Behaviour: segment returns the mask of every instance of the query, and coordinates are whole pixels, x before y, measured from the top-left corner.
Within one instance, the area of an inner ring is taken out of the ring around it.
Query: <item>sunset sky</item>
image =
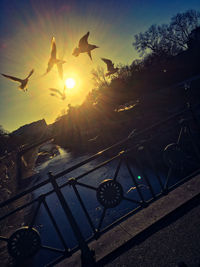
[[[171,17],[175,15],[179,12],[183,12],[189,9],[194,9],[200,11],[200,0],[170,0],[166,1],[154,0],[71,0],[0,0],[0,73],[3,73],[21,78],[25,78],[33,67],[35,71],[29,81],[28,92],[18,91],[18,83],[12,81],[0,75],[0,124],[4,129],[11,131],[25,124],[44,118],[47,123],[52,123],[62,110],[67,108],[68,104],[76,105],[81,103],[87,94],[93,87],[91,79],[91,70],[99,66],[106,67],[100,58],[102,57],[111,59],[116,64],[120,63],[129,65],[134,59],[139,57],[132,44],[135,34],[145,31],[153,24],[169,23]],[[58,75],[56,65],[46,76],[42,76],[46,70],[50,53],[51,39],[53,35],[56,41],[58,58],[65,60],[64,69],[64,78],[74,78],[76,82],[76,86],[72,89],[67,89],[67,97],[65,101],[59,99],[51,96],[48,87],[63,89],[63,84]],[[77,57],[72,56],[72,51],[78,44],[79,39],[90,30],[89,43],[99,46],[99,48],[92,51],[93,61],[91,61],[87,54],[81,54]]]

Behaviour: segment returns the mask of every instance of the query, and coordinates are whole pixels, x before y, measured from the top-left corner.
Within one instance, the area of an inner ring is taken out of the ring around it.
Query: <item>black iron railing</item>
[[[100,152],[61,172],[57,173],[49,172],[47,179],[22,192],[0,204],[0,209],[8,206],[32,193],[32,199],[28,202],[17,206],[13,204],[12,209],[0,218],[0,222],[14,216],[19,212],[29,207],[33,207],[28,224],[12,231],[6,231],[0,238],[6,245],[8,252],[16,262],[25,262],[31,258],[35,258],[42,249],[59,254],[50,262],[44,264],[52,266],[70,256],[80,248],[81,251],[82,266],[94,266],[95,260],[95,251],[91,251],[89,244],[92,240],[97,239],[104,233],[141,209],[147,206],[179,185],[200,172],[200,151],[198,113],[196,111],[198,107],[193,108],[189,104],[186,109],[137,133]],[[61,244],[62,248],[44,244],[40,231],[36,229],[38,215],[42,206],[49,217]],[[50,205],[48,197],[54,195],[57,203],[61,208],[76,241],[72,246],[67,234],[63,234],[63,226],[55,215],[54,206]],[[87,199],[90,194],[94,195],[93,199],[100,211],[98,216],[91,215]],[[76,216],[75,212],[77,205],[81,213],[84,219],[82,223]],[[68,198],[67,192],[73,192],[76,205],[74,206]],[[103,173],[98,171],[111,166],[113,173]],[[82,224],[87,221],[87,234],[84,233]],[[114,211],[113,219],[106,220],[106,216],[110,215]],[[35,194],[36,190],[44,188],[43,193]],[[90,163],[92,164],[86,171],[83,167]],[[129,181],[122,179],[122,171]],[[122,204],[122,208],[118,215],[117,208]],[[73,173],[80,169],[79,175]],[[83,193],[86,189],[88,194]]]

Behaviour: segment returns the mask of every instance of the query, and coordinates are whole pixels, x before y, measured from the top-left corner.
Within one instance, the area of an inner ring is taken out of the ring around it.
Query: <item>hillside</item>
[[[199,43],[196,42],[186,50],[173,57],[161,58],[156,57],[152,58],[151,62],[143,60],[138,65],[137,71],[133,66],[121,68],[118,76],[114,76],[109,83],[102,83],[90,93],[81,106],[75,106],[68,105],[68,110],[67,114],[58,118],[52,126],[53,135],[56,135],[56,143],[64,147],[70,148],[71,150],[86,151],[96,151],[110,145],[127,136],[134,129],[139,130],[167,117],[172,114],[187,107],[187,102],[191,102],[194,105],[199,105],[200,93],[199,88],[200,84],[199,81],[192,82],[188,85],[182,86],[173,86],[178,83],[200,74],[200,54]]]

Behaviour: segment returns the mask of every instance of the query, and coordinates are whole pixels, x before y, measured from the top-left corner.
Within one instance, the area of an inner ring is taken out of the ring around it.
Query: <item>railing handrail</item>
[[[97,153],[83,161],[70,167],[63,171],[56,174],[54,174],[54,178],[57,179],[62,176],[63,176],[72,171],[96,159],[103,155],[105,153],[121,145],[126,143],[128,141],[132,140],[154,128],[166,123],[167,122],[183,114],[189,110],[185,109],[181,111],[176,113],[177,114],[172,115],[167,118],[156,123],[142,130],[135,133],[130,137],[127,137],[123,139],[109,147]],[[1,208],[11,203],[17,199],[22,197],[49,183],[50,181],[51,180],[47,179],[46,180],[24,191],[5,201],[0,203],[0,208]]]

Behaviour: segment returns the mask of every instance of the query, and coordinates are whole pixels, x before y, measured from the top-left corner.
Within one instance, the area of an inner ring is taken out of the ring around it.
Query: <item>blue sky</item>
[[[87,94],[93,87],[91,79],[91,70],[99,66],[105,68],[105,64],[101,61],[100,57],[110,58],[116,64],[130,64],[134,59],[139,57],[132,44],[135,34],[145,31],[153,24],[169,23],[171,17],[175,15],[179,12],[183,12],[189,9],[194,9],[200,11],[200,1],[194,0],[189,1],[181,0],[165,1],[139,0],[135,1],[127,0],[100,0],[98,1],[89,0],[0,0],[0,72],[21,78],[25,78],[32,68],[36,70],[30,79],[28,92],[25,93],[17,89],[18,84],[2,76],[0,78],[0,124],[7,130],[11,131],[24,124],[44,118],[48,123],[52,123],[62,110],[66,108],[69,103],[73,105],[80,104],[84,99]],[[61,89],[64,83],[59,79],[55,66],[49,74],[44,77],[40,76],[45,72],[49,57],[51,40],[52,36],[55,36],[59,57],[65,60],[64,69],[64,78],[73,77],[77,83],[75,88],[67,92],[67,97],[66,101],[62,101],[49,95],[49,87]],[[97,45],[101,47],[93,51],[93,61],[91,61],[87,55],[83,54],[76,58],[72,56],[73,47],[77,46],[79,39],[90,30],[89,42]]]

